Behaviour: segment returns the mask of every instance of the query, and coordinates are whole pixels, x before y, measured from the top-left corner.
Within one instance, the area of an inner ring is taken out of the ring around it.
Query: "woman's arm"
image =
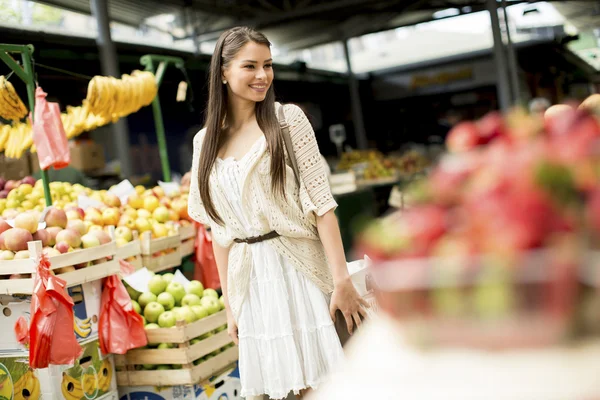
[[[361,317],[367,317],[365,307],[369,307],[368,303],[360,297],[351,280],[347,267],[341,236],[337,219],[333,209],[320,216],[317,216],[317,229],[322,243],[331,269],[334,282],[334,291],[331,299],[330,308],[331,317],[335,320],[335,313],[338,308],[341,311],[346,321],[348,331],[351,335],[355,322],[358,327],[361,323]]]
[[[230,247],[222,247],[214,240],[212,240],[212,245],[219,276],[225,307],[227,313],[228,325],[228,332],[236,344],[238,344],[237,330],[237,326],[234,320],[229,304],[227,292],[228,260]]]

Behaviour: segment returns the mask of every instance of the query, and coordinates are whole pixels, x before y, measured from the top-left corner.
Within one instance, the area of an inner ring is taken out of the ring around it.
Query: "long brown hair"
[[[208,215],[216,222],[222,225],[223,221],[216,210],[210,194],[209,183],[210,174],[223,141],[222,131],[225,123],[228,104],[228,94],[227,87],[222,82],[222,72],[230,63],[242,47],[250,41],[270,47],[271,43],[263,34],[247,27],[235,27],[223,33],[217,43],[211,60],[209,76],[209,95],[206,113],[206,131],[200,157],[198,176],[198,181],[200,196]],[[265,135],[271,158],[271,168],[272,190],[285,196],[285,166],[284,145],[275,111],[275,95],[272,83],[264,100],[256,104],[255,112],[258,125]]]

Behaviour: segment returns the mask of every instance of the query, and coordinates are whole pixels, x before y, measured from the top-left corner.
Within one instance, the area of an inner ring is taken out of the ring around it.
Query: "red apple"
[[[44,229],[39,230],[33,234],[33,240],[38,240],[42,242],[42,246],[45,247],[49,246],[50,244],[51,237],[49,233]]]
[[[59,209],[52,207],[47,213],[45,217],[45,221],[48,227],[55,227],[66,228],[68,221],[67,215],[64,210]]]
[[[11,227],[4,219],[0,217],[0,234],[1,234],[5,231],[9,229],[11,229]]]
[[[5,248],[14,252],[17,252],[23,250],[27,250],[28,246],[27,243],[33,240],[32,234],[28,231],[24,229],[20,228],[12,228],[7,230],[1,234],[3,238]]]
[[[59,232],[62,231],[62,228],[58,227],[48,227],[50,228],[46,228],[46,231],[49,235],[49,240],[48,245],[50,246],[54,246],[56,243],[56,237]]]

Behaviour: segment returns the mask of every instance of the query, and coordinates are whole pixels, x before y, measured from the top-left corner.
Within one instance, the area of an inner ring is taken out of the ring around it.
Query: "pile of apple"
[[[474,307],[479,316],[504,315],[516,306],[517,291],[508,277],[522,266],[518,261],[538,250],[562,249],[561,262],[586,233],[600,238],[600,121],[584,111],[566,107],[552,118],[532,116],[517,110],[503,116],[493,113],[476,122],[462,122],[449,133],[447,144],[450,152],[430,174],[407,192],[412,206],[394,216],[375,223],[363,233],[359,244],[365,252],[377,261],[416,260],[437,260],[428,279],[440,279],[447,284],[432,289],[435,293],[429,304],[419,304],[426,309],[453,315],[459,315]],[[457,286],[475,273],[496,278],[499,283],[474,290],[464,290]],[[485,255],[486,264],[479,270],[472,269],[477,255]],[[403,263],[375,263],[381,265],[402,267]]]
[[[134,310],[142,316],[146,330],[175,327],[178,320],[188,323],[203,319],[224,309],[223,297],[220,298],[214,289],[205,289],[200,281],[192,281],[185,287],[181,283],[173,281],[174,275],[170,273],[153,275],[148,285],[148,291],[143,293],[138,292],[126,284],[127,290],[131,298]],[[194,344],[221,331],[227,329],[225,325],[190,341]],[[196,365],[218,354],[230,346],[228,345],[196,361]],[[173,369],[181,366],[144,365],[143,369]],[[147,346],[162,349],[174,348],[176,344],[166,343]]]

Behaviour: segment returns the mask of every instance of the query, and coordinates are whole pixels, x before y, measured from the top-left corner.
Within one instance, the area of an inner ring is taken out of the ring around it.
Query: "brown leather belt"
[[[241,239],[235,238],[237,239],[233,239],[234,242],[239,243],[243,243],[252,244],[262,242],[268,240],[273,239],[280,236],[276,231],[272,231],[268,233],[263,235]]]

